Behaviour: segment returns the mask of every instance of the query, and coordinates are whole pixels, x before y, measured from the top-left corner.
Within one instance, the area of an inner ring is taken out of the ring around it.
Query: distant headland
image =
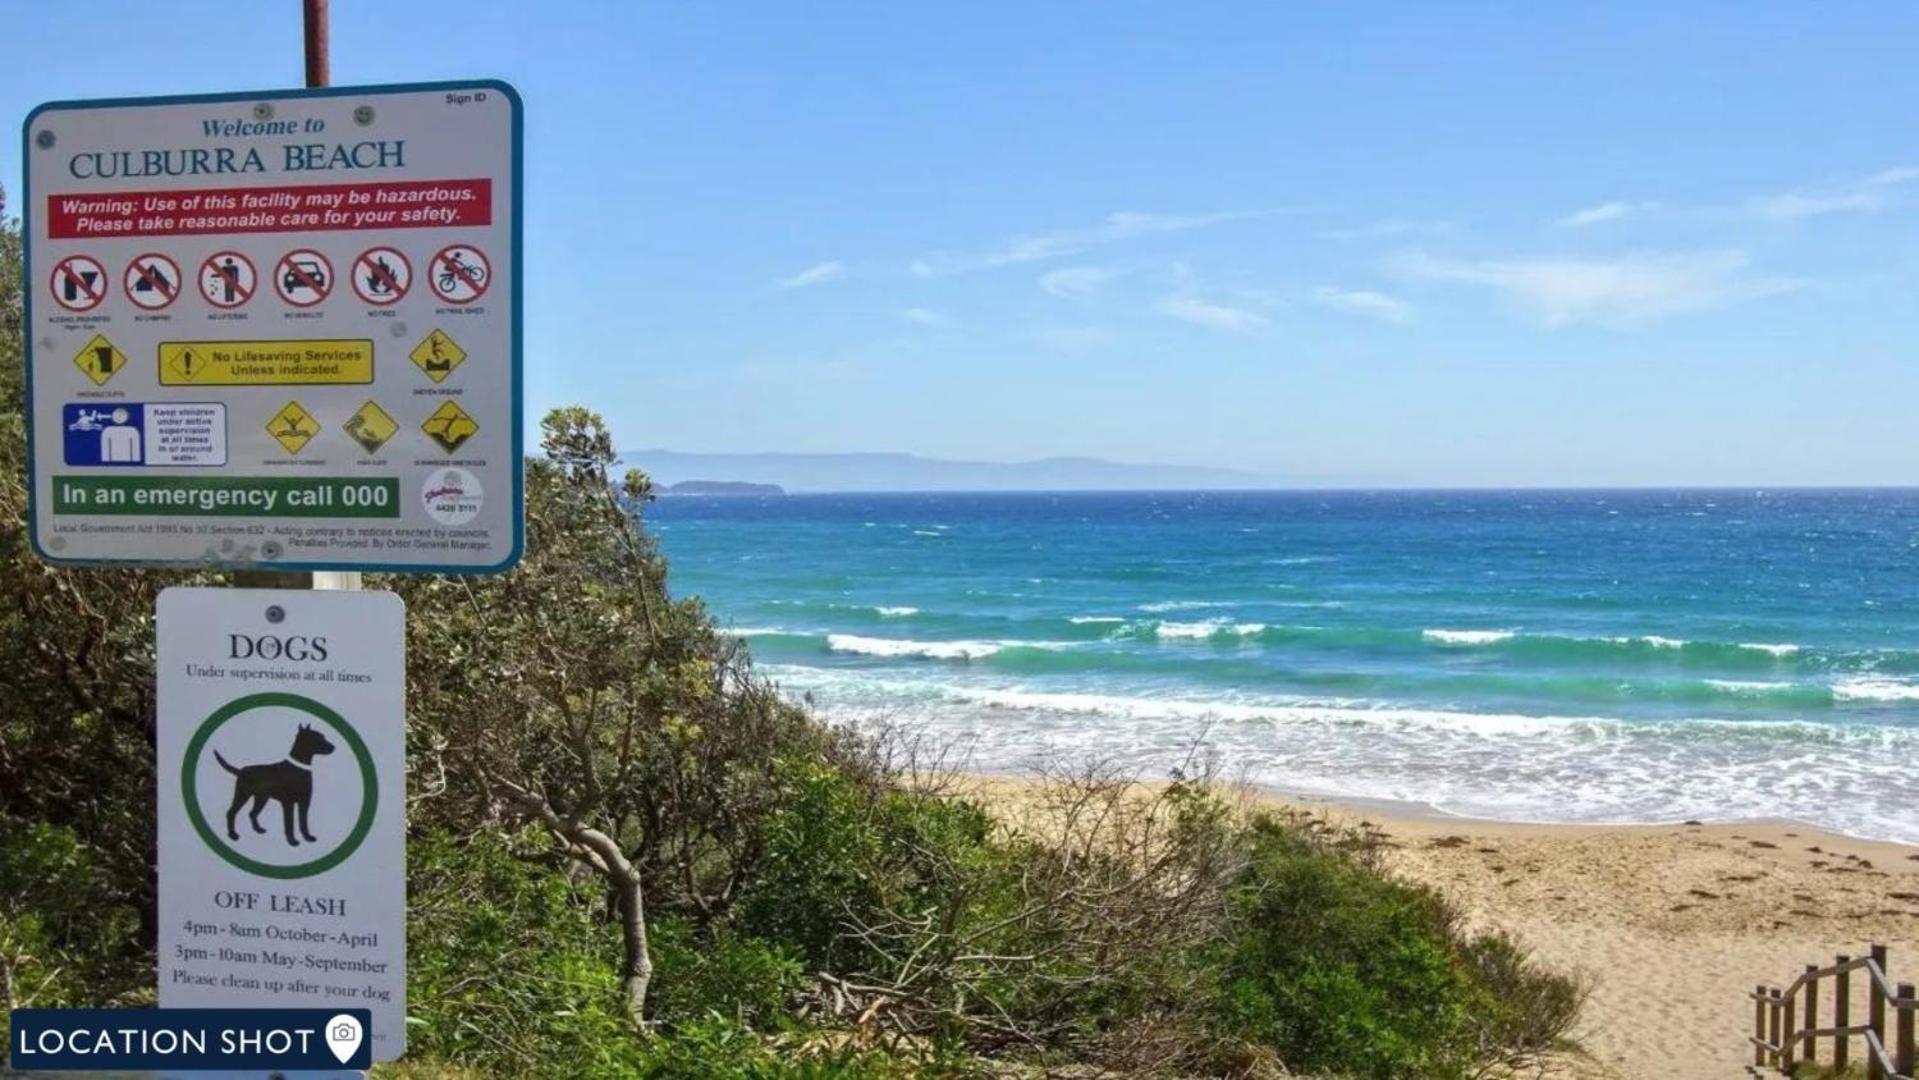
[[[782,495],[786,492],[780,485],[775,484],[738,481],[688,480],[666,485],[658,490],[660,494],[673,495],[717,496],[749,496]]]

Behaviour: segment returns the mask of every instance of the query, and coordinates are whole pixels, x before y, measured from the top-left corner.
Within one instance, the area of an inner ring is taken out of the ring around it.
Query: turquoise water
[[[1871,837],[1919,841],[1919,492],[1637,492],[868,495],[661,499],[647,514],[672,561],[676,591],[702,594],[723,622],[748,639],[762,670],[838,719],[918,729],[978,770],[1017,769],[1045,755],[1102,756],[1163,772],[1200,738],[1231,772],[1300,795],[1418,800],[1448,811],[1513,820],[1638,821],[1784,816]]]

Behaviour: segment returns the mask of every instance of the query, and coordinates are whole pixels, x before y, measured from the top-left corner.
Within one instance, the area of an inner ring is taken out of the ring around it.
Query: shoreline
[[[1430,805],[1382,800],[1326,800],[1248,784],[1246,808],[1303,809],[1355,826],[1367,821],[1381,832],[1386,866],[1394,873],[1437,890],[1457,907],[1470,927],[1508,931],[1531,949],[1541,963],[1588,978],[1593,988],[1576,1036],[1586,1054],[1566,1057],[1560,1075],[1609,1080],[1742,1076],[1753,1012],[1746,996],[1755,984],[1784,985],[1808,963],[1828,963],[1837,954],[1859,955],[1871,942],[1888,945],[1893,978],[1906,979],[1919,965],[1919,846],[1853,837],[1786,819],[1650,824],[1503,822],[1450,814]],[[1014,824],[1039,783],[1033,774],[973,773],[960,777],[959,792],[984,798],[1004,824]]]

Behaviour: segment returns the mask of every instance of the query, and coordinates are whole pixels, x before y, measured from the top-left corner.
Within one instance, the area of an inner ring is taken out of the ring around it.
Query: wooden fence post
[[[1819,992],[1818,965],[1808,964],[1804,968],[1806,993],[1804,1015],[1804,1028],[1806,1032],[1802,1044],[1802,1059],[1809,1064],[1817,1062],[1816,1037],[1811,1033],[1818,1028],[1819,1003],[1818,998]]]
[[[1781,992],[1782,1010],[1782,1032],[1780,1040],[1781,1066],[1790,1073],[1796,1059],[1798,1028],[1796,1022],[1796,999],[1792,990],[1788,989]]]
[[[1774,988],[1769,991],[1769,1065],[1778,1066],[1782,1060],[1779,1048],[1783,1045],[1782,1025],[1783,1013],[1783,1002],[1780,990]]]
[[[1916,1047],[1915,1030],[1915,1011],[1919,1011],[1919,1005],[1915,1005],[1915,985],[1910,983],[1898,984],[1898,995],[1905,1003],[1899,1008],[1896,1026],[1896,1051],[1895,1062],[1897,1070],[1904,1076],[1912,1076],[1919,1061],[1919,1051]]]
[[[1852,977],[1849,970],[1842,970],[1851,960],[1850,956],[1841,954],[1836,957],[1836,965],[1842,969],[1836,977],[1834,1026],[1842,1029],[1850,1026],[1849,994]],[[1835,1038],[1833,1065],[1836,1072],[1843,1073],[1849,1063],[1849,1049],[1850,1035],[1843,1032]]]
[[[1764,1066],[1766,1062],[1766,1050],[1764,1043],[1767,1037],[1766,1025],[1767,1007],[1766,987],[1762,984],[1756,984],[1753,995],[1755,1015],[1753,1036],[1755,1040],[1753,1050],[1755,1066]]]
[[[1885,995],[1879,990],[1879,980],[1871,979],[1870,974],[1867,985],[1868,997],[1868,1026],[1882,1048],[1889,1047],[1885,1022]],[[1870,960],[1881,977],[1886,974],[1887,948],[1880,944],[1872,944],[1869,950]],[[1876,1054],[1869,1054],[1867,1063],[1867,1080],[1886,1080],[1886,1073],[1880,1057]]]

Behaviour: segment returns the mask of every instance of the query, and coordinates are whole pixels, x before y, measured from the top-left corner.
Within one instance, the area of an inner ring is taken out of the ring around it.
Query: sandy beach
[[[1477,925],[1512,932],[1530,946],[1541,961],[1589,977],[1593,989],[1577,1036],[1587,1057],[1565,1059],[1557,1075],[1614,1080],[1691,1080],[1744,1075],[1753,1007],[1745,996],[1756,983],[1783,985],[1808,963],[1827,963],[1836,953],[1860,954],[1868,943],[1887,944],[1895,980],[1919,973],[1919,848],[1857,840],[1788,823],[1628,826],[1511,824],[1449,817],[1408,806],[1343,806],[1291,801],[1255,792],[1254,802],[1311,809],[1352,825],[1370,822],[1387,836],[1389,864],[1398,872],[1443,892]],[[999,807],[1017,806],[1030,781],[992,776],[967,781]]]

